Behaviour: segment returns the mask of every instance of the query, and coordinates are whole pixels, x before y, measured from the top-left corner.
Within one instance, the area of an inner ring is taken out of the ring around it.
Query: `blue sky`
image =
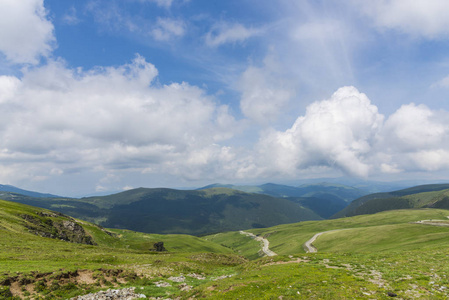
[[[123,190],[139,186],[194,187],[217,182],[230,183],[299,182],[307,178],[350,177],[366,180],[449,180],[449,18],[449,2],[442,0],[413,1],[401,0],[350,1],[264,0],[85,0],[71,1],[49,0],[4,0],[0,5],[0,182],[39,191],[70,195]]]

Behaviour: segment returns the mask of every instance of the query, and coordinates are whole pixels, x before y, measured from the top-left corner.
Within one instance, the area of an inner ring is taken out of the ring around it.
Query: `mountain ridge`
[[[179,190],[164,188],[138,188],[107,196],[82,198],[78,199],[66,198],[36,198],[15,194],[9,194],[8,200],[53,210],[106,227],[127,229],[151,233],[177,233],[199,235],[215,232],[274,226],[278,224],[323,219],[319,215],[307,208],[286,199],[260,194],[252,194],[226,188],[214,188],[203,190]]]
[[[350,203],[346,208],[332,216],[331,218],[335,218],[348,217],[363,214],[370,214],[388,210],[430,207],[449,208],[449,193],[446,198],[444,195],[446,190],[449,191],[449,184],[429,184],[427,185],[421,185],[386,193],[376,193],[367,195],[359,198]]]

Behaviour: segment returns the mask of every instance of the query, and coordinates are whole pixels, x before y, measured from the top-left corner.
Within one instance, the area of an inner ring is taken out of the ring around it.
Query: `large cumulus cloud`
[[[366,162],[365,157],[370,153],[374,139],[382,123],[383,117],[366,96],[353,87],[343,87],[334,93],[330,99],[322,101],[315,102],[308,106],[305,115],[298,118],[291,128],[283,132],[272,131],[262,138],[259,144],[264,162],[270,164],[281,172],[294,173],[296,169],[301,169],[316,166],[324,166],[335,167],[351,175],[364,176],[368,175],[370,167]]]
[[[424,105],[415,105],[414,103],[401,106],[394,114],[393,113],[385,123],[382,133],[382,147],[381,152],[385,153],[383,164],[388,164],[390,160],[397,170],[410,171],[420,170],[431,171],[447,169],[449,165],[449,113],[445,111],[435,111]]]
[[[2,94],[0,105],[3,117],[0,123],[0,159],[4,167],[23,162],[32,162],[36,165],[43,165],[40,173],[49,175],[54,168],[62,172],[75,168],[113,170],[134,168],[138,172],[165,172],[193,178],[206,175],[201,172],[210,169],[211,161],[227,160],[231,155],[229,149],[218,145],[222,140],[232,137],[235,120],[228,112],[227,106],[219,105],[200,88],[184,83],[161,85],[156,82],[157,70],[141,56],[137,56],[131,63],[117,67],[104,67],[86,71],[67,68],[63,61],[51,61],[47,65],[27,71],[22,78],[0,76],[0,90]]]
[[[53,34],[54,28],[52,23],[47,19],[46,12],[43,4],[43,0],[2,0],[0,3],[0,50],[11,63],[27,63],[36,64],[41,56],[45,57],[51,54],[56,42],[55,38]]]
[[[384,117],[365,95],[353,87],[342,87],[334,93],[330,99],[312,103],[307,108],[305,115],[298,118],[291,128],[284,131],[269,130],[263,133],[257,147],[259,155],[259,169],[261,173],[297,175],[302,170],[321,168],[325,171],[338,170],[348,175],[365,177],[387,173],[446,170],[449,166],[449,113],[445,111],[434,111],[424,105],[407,104],[401,107],[384,121]]]

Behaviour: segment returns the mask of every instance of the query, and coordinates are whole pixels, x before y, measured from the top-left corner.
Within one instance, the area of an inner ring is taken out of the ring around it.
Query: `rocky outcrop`
[[[70,242],[92,245],[96,245],[91,236],[87,234],[83,227],[76,222],[75,220],[60,213],[46,212],[40,212],[35,215],[24,214],[20,215],[26,222],[25,227],[29,229],[31,233],[38,235],[38,236],[62,240]]]
[[[164,246],[164,243],[162,242],[156,242],[158,243],[154,243],[154,248],[153,252],[154,251],[160,252],[167,251]]]

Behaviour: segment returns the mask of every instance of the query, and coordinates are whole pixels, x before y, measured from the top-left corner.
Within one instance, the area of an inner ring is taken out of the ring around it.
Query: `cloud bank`
[[[449,2],[442,0],[422,0],[414,1],[402,0],[380,1],[365,1],[355,0],[351,2],[358,6],[364,14],[371,18],[379,28],[396,30],[400,32],[414,36],[432,39],[438,38],[445,38],[449,36],[449,20],[447,17],[447,12],[449,9]]]
[[[280,178],[295,179],[308,174],[326,175],[335,173],[365,178],[387,174],[449,170],[449,112],[404,99],[387,114],[382,113],[382,107],[352,85],[365,89],[363,84],[354,84],[358,65],[352,53],[364,48],[368,40],[385,32],[433,40],[447,38],[449,25],[446,17],[449,6],[445,1],[349,1],[351,10],[335,10],[336,2],[327,2],[329,15],[315,15],[320,8],[303,1],[290,6],[303,9],[303,4],[309,4],[309,15],[255,28],[232,19],[217,22],[212,16],[196,15],[191,18],[178,14],[178,3],[171,0],[149,0],[133,1],[133,5],[149,6],[165,13],[151,18],[122,9],[127,6],[117,0],[106,6],[107,1],[86,2],[85,13],[90,13],[100,29],[111,35],[118,34],[140,40],[151,40],[162,53],[169,48],[175,55],[160,63],[169,67],[174,56],[184,65],[183,57],[194,58],[185,63],[195,65],[191,70],[201,70],[197,65],[212,63],[207,68],[223,77],[232,77],[225,86],[218,78],[213,84],[221,85],[213,93],[203,83],[172,82],[160,84],[157,67],[140,54],[113,65],[82,69],[54,56],[56,44],[54,28],[41,0],[0,1],[0,61],[15,66],[14,71],[0,77],[0,182],[41,181],[77,174],[99,173],[94,185],[99,191],[134,185],[132,180],[124,182],[123,177],[170,176],[179,180],[174,184],[190,180],[227,181],[256,179],[265,181]],[[333,12],[353,14],[354,10],[370,20],[369,25],[355,26],[357,17],[340,18]],[[255,37],[267,38],[259,43],[269,49],[240,52]],[[78,25],[77,11],[74,6],[61,20],[73,28]],[[432,87],[442,90],[449,85],[445,77]],[[370,65],[361,71],[371,74],[378,66]],[[371,34],[365,41],[361,34],[367,32]],[[196,34],[197,40],[184,42]],[[84,18],[82,24],[86,25],[89,18]],[[188,73],[180,66],[181,74]],[[290,12],[296,17],[298,10]]]
[[[54,28],[52,23],[46,17],[47,13],[43,4],[43,0],[25,0],[21,1],[11,0],[5,0],[0,2],[0,50],[11,63],[17,63],[38,64],[40,56],[46,57],[50,55],[55,46]]]
[[[363,177],[385,173],[396,173],[406,171],[435,171],[447,169],[449,165],[449,127],[449,111],[434,111],[423,105],[408,104],[404,105],[386,119],[371,102],[365,94],[361,93],[353,86],[339,88],[330,99],[314,102],[308,106],[305,115],[298,118],[291,128],[284,131],[268,131],[263,134],[257,146],[260,158],[259,165],[268,174],[283,174],[298,175],[301,170],[312,168],[336,169],[348,175]]]
[[[69,69],[60,61],[51,61],[45,66],[26,71],[21,79],[9,76],[0,76],[0,88],[2,92],[0,111],[9,113],[0,122],[0,159],[5,166],[28,161],[42,166],[41,174],[48,175],[50,170],[56,168],[64,172],[74,169],[95,169],[114,170],[134,168],[138,172],[166,172],[192,178],[203,176],[202,167],[210,168],[210,162],[227,157],[229,150],[217,144],[233,135],[234,119],[229,114],[226,106],[218,104],[201,89],[186,83],[174,83],[170,85],[158,85],[155,81],[157,70],[141,56],[137,56],[131,63],[117,67],[98,68],[86,71]]]

